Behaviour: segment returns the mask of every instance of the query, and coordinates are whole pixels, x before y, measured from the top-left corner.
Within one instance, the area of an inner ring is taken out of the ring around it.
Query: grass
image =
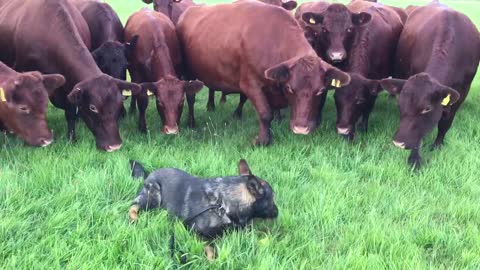
[[[243,121],[234,120],[231,115],[238,99],[231,95],[226,103],[211,114],[205,111],[207,91],[203,90],[198,99],[196,109],[198,128],[194,130],[187,129],[184,116],[180,136],[166,136],[159,133],[160,121],[152,102],[148,112],[149,134],[143,135],[136,130],[136,116],[129,116],[121,122],[122,150],[109,154],[95,150],[94,138],[82,122],[78,124],[78,144],[72,145],[66,141],[66,123],[61,110],[51,107],[48,116],[49,126],[55,131],[56,139],[54,144],[44,149],[27,147],[15,137],[1,135],[0,143],[0,269],[174,269],[176,264],[169,258],[168,243],[171,225],[164,210],[141,214],[138,224],[129,225],[127,210],[141,184],[129,178],[128,159],[141,160],[148,169],[163,167],[177,167],[199,176],[235,175],[238,160],[246,157],[253,172],[270,182],[276,192],[280,215],[275,223],[256,223],[245,231],[230,233],[216,242],[220,257],[210,264],[203,255],[203,243],[179,223],[173,223],[179,248],[189,252],[189,262],[183,269],[480,269],[480,126],[478,120],[480,113],[480,80],[477,76],[467,100],[460,111],[442,149],[434,152],[424,151],[425,167],[415,174],[406,165],[407,152],[396,149],[390,142],[398,124],[398,110],[394,102],[382,94],[372,115],[370,133],[359,135],[352,145],[335,135],[335,110],[332,98],[328,98],[323,124],[314,134],[306,137],[294,135],[288,128],[288,121],[273,124],[273,145],[265,148],[253,148],[249,142],[257,134],[258,126],[255,112],[249,103],[246,107]],[[473,1],[444,1],[449,5],[468,14],[480,26],[480,3]],[[144,6],[140,0],[111,0],[112,4],[125,22],[129,14]],[[405,6],[409,1],[384,1]],[[433,133],[424,143],[433,143]]]

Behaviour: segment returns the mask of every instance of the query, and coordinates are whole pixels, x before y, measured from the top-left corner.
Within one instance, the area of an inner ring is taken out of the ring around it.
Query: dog
[[[140,163],[136,161],[131,161],[132,176],[144,178],[144,186],[133,201],[129,210],[129,217],[132,222],[136,221],[140,210],[147,210],[159,208],[166,209],[170,215],[178,217],[186,226],[194,231],[205,240],[210,241],[222,235],[229,229],[242,229],[254,218],[275,219],[278,215],[278,209],[274,201],[274,193],[271,186],[267,182],[252,174],[246,161],[242,159],[238,164],[239,176],[231,176],[202,179],[191,175],[184,171],[174,168],[162,168],[148,174]],[[207,247],[206,251],[209,258],[214,257],[212,249]]]

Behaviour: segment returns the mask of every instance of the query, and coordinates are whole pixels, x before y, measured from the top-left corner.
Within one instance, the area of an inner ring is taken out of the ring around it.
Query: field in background
[[[141,183],[129,177],[128,159],[141,160],[149,170],[161,167],[177,167],[199,176],[235,175],[238,160],[246,157],[254,173],[270,182],[276,192],[280,215],[275,224],[257,223],[245,231],[230,233],[217,242],[220,257],[210,264],[203,255],[203,244],[178,222],[174,226],[179,248],[190,253],[187,269],[365,269],[480,269],[480,124],[480,81],[477,76],[469,96],[459,112],[442,150],[433,152],[427,151],[436,133],[426,139],[423,153],[425,164],[420,172],[412,172],[406,165],[407,152],[396,149],[391,142],[398,123],[398,110],[395,102],[382,93],[372,114],[369,134],[359,134],[352,145],[335,134],[335,108],[331,94],[328,100],[322,125],[311,136],[297,136],[288,130],[288,120],[273,123],[273,143],[270,147],[254,148],[249,144],[259,129],[253,106],[247,103],[243,120],[234,120],[231,116],[238,100],[234,95],[229,96],[227,103],[211,113],[205,111],[207,91],[203,89],[196,102],[197,129],[186,129],[186,110],[183,116],[180,136],[160,135],[160,121],[152,100],[147,119],[150,131],[146,136],[136,130],[136,115],[127,116],[121,123],[123,146],[120,151],[108,154],[96,150],[93,137],[82,122],[78,123],[78,144],[72,145],[66,141],[66,124],[62,111],[51,106],[48,117],[49,125],[55,132],[55,142],[47,148],[41,149],[26,147],[14,137],[0,135],[0,269],[157,269],[174,268],[168,249],[170,223],[164,210],[141,214],[138,224],[129,225],[127,210]],[[453,7],[466,13],[480,26],[480,1],[443,1]],[[144,5],[140,0],[108,0],[125,22],[129,15]],[[403,6],[425,1],[382,1]]]

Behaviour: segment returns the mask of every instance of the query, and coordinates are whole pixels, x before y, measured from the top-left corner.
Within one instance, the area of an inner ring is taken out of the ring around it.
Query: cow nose
[[[329,54],[329,58],[330,57],[332,61],[337,62],[339,62],[343,60],[345,54],[342,52],[333,52]]]
[[[306,135],[310,133],[310,128],[306,126],[294,126],[292,130],[295,134],[297,134]]]
[[[40,139],[40,143],[41,147],[46,147],[50,145],[53,141],[53,139]]]
[[[170,135],[175,135],[179,133],[179,131],[178,126],[171,127],[167,126],[165,126],[164,131],[165,134]]]
[[[393,144],[397,147],[403,149],[405,149],[405,144],[406,143],[402,142],[393,141]]]
[[[342,135],[346,135],[350,134],[350,129],[348,128],[343,128],[337,127],[337,134]]]
[[[116,144],[114,145],[109,145],[105,147],[105,151],[108,152],[113,152],[120,149],[122,145],[120,144]]]

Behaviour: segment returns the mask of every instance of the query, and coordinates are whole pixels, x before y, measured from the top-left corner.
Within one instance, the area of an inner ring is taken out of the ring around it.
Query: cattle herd
[[[48,127],[46,116],[48,101],[65,112],[69,140],[75,141],[75,120],[80,117],[94,135],[98,148],[110,152],[121,148],[118,121],[126,112],[123,105],[125,96],[131,96],[130,112],[139,111],[138,129],[142,132],[148,131],[145,116],[149,96],[155,96],[157,109],[163,124],[162,131],[167,134],[177,134],[185,97],[188,105],[188,127],[195,127],[194,108],[195,96],[205,85],[210,89],[207,110],[214,110],[214,93],[221,90],[223,102],[228,94],[239,93],[239,104],[233,115],[241,117],[244,103],[249,99],[258,114],[259,133],[255,140],[255,145],[268,145],[271,141],[271,120],[284,107],[290,107],[289,128],[296,134],[309,134],[320,124],[328,90],[333,90],[337,112],[336,129],[338,134],[350,140],[355,136],[357,123],[360,130],[366,131],[377,96],[383,90],[397,97],[401,122],[393,140],[397,147],[412,150],[408,162],[417,168],[420,164],[420,148],[422,139],[438,125],[438,135],[432,147],[441,146],[457,111],[466,98],[480,61],[480,33],[468,17],[436,1],[423,6],[410,6],[404,9],[370,1],[354,0],[347,5],[320,1],[301,4],[292,14],[297,5],[295,1],[269,0],[241,0],[227,4],[210,5],[196,4],[190,0],[142,0],[153,4],[155,11],[145,8],[132,14],[124,27],[109,4],[93,0],[0,0],[0,129],[14,133],[28,144],[35,146],[48,146],[54,139]],[[127,69],[133,82],[126,82]]]

